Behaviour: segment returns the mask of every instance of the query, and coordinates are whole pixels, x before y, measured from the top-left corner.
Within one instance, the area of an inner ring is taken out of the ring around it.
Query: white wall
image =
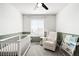
[[[50,16],[45,16],[45,21],[44,19],[45,23],[45,29],[48,29],[50,31],[56,31],[56,16],[54,15],[48,15]]]
[[[21,15],[16,8],[15,9],[12,5],[8,4],[2,4],[4,3],[1,4],[0,2],[0,35],[2,35],[14,33],[21,32],[22,30],[22,16]]]
[[[30,16],[23,16],[23,31],[26,32],[30,32],[31,30],[31,25],[30,20]]]
[[[52,31],[56,31],[56,16],[54,15],[24,15],[23,18],[24,18],[23,21],[23,31],[28,32],[32,31],[31,30],[31,23],[30,22],[32,21],[30,20],[34,18],[39,19],[44,19],[44,24],[45,30],[48,29],[46,30]]]
[[[75,34],[79,34],[79,4],[75,3],[77,4],[72,3],[74,4],[70,4],[65,7],[62,11],[57,14],[57,19],[56,26],[57,28],[55,29],[59,32],[70,33]]]

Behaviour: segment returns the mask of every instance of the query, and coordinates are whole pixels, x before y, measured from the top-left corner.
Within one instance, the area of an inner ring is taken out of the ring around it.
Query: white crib
[[[20,38],[24,35],[18,35],[14,36],[0,40],[0,56],[24,56],[28,50],[30,46],[30,36],[28,35],[24,38]],[[15,40],[15,38],[16,38],[16,39]]]

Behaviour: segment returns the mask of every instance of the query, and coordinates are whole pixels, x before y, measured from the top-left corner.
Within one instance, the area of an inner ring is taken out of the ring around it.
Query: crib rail
[[[30,37],[29,36],[25,37],[26,38],[21,39],[21,36],[27,36],[25,35],[16,35],[14,36],[0,40],[0,56],[22,56],[23,55],[24,56],[27,50],[28,47],[29,49]]]
[[[31,44],[30,37],[28,36],[26,37],[20,41],[21,45],[21,55],[24,56],[27,52],[30,47],[30,42]]]
[[[18,54],[17,55],[18,52],[17,51],[19,50],[18,45],[19,41],[18,43],[19,38],[18,40],[19,36],[17,35],[15,36],[14,36],[0,40],[0,56],[17,56]]]

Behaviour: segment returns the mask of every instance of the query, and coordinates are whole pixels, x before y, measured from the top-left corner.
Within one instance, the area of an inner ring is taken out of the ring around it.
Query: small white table
[[[43,45],[43,42],[46,41],[47,37],[39,37],[43,40],[40,41],[40,45]]]

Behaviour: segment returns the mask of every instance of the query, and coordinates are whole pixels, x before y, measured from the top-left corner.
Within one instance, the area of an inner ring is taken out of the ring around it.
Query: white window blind
[[[35,36],[44,36],[44,20],[38,19],[40,20],[36,19],[32,19],[31,22],[31,34]]]

